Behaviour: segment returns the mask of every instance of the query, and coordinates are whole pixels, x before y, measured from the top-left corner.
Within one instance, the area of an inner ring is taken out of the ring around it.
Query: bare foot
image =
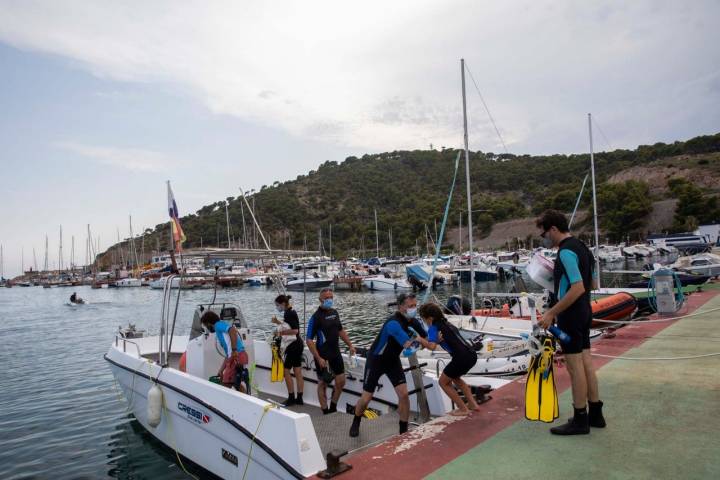
[[[481,410],[480,406],[476,403],[473,405],[471,405],[469,406],[470,410],[475,411],[481,411]]]
[[[469,414],[470,412],[469,410],[465,409],[458,409],[451,411],[449,414],[452,416],[465,416]]]

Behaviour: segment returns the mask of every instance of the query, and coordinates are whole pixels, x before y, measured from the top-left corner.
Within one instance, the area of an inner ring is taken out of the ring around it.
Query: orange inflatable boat
[[[592,310],[594,319],[607,320],[619,320],[624,319],[633,314],[637,307],[637,301],[631,294],[624,292],[614,294],[591,301]],[[501,309],[493,308],[489,308],[477,309],[473,311],[474,316],[481,317],[492,317],[509,318],[512,316],[508,305],[505,303]],[[607,327],[609,324],[602,322],[593,322],[592,327],[597,328]],[[530,320],[530,315],[519,317],[511,317]],[[542,316],[538,311],[538,319]]]

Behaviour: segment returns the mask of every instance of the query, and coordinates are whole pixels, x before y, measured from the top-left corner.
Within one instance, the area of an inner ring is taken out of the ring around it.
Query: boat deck
[[[358,452],[377,444],[397,434],[399,417],[395,412],[386,413],[375,419],[363,419],[360,431],[360,435],[356,438],[349,437],[348,433],[354,416],[339,411],[335,413],[324,415],[318,406],[306,405],[288,407],[292,411],[308,414],[311,418],[324,457],[330,451],[351,452]],[[267,396],[267,398],[278,404],[285,400],[274,396]]]

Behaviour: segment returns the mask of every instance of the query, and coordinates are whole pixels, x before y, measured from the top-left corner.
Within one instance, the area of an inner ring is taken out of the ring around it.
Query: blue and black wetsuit
[[[405,374],[403,370],[400,358],[404,346],[410,339],[410,326],[422,337],[428,336],[421,323],[416,319],[408,320],[401,312],[396,312],[393,316],[386,320],[368,352],[363,381],[363,391],[373,393],[377,387],[379,379],[384,373],[394,387],[406,383]]]
[[[307,327],[306,338],[315,341],[317,350],[320,357],[327,361],[333,373],[337,375],[345,373],[344,364],[339,347],[339,334],[343,329],[339,314],[335,309],[319,307],[315,313],[311,316]],[[319,378],[322,374],[322,370],[315,366]]]
[[[590,338],[589,333],[592,321],[591,294],[593,278],[598,277],[595,268],[595,259],[592,253],[583,242],[571,236],[561,242],[554,268],[554,286],[558,301],[562,299],[570,289],[572,284],[582,281],[585,291],[579,298],[564,311],[557,315],[557,326],[570,336],[570,342],[562,344],[563,353],[580,353],[585,349],[590,349]]]
[[[466,374],[477,363],[477,354],[462,337],[460,333],[455,326],[443,319],[432,324],[428,330],[428,340],[437,343],[452,356],[452,360],[443,368],[443,373],[451,379],[457,379]],[[442,342],[438,342],[441,333],[442,335]]]

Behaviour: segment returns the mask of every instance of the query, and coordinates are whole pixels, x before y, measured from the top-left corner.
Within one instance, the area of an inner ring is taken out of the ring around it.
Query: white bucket
[[[539,285],[550,292],[554,292],[554,261],[547,258],[540,254],[534,253],[531,258],[526,269],[526,271],[532,280]]]

